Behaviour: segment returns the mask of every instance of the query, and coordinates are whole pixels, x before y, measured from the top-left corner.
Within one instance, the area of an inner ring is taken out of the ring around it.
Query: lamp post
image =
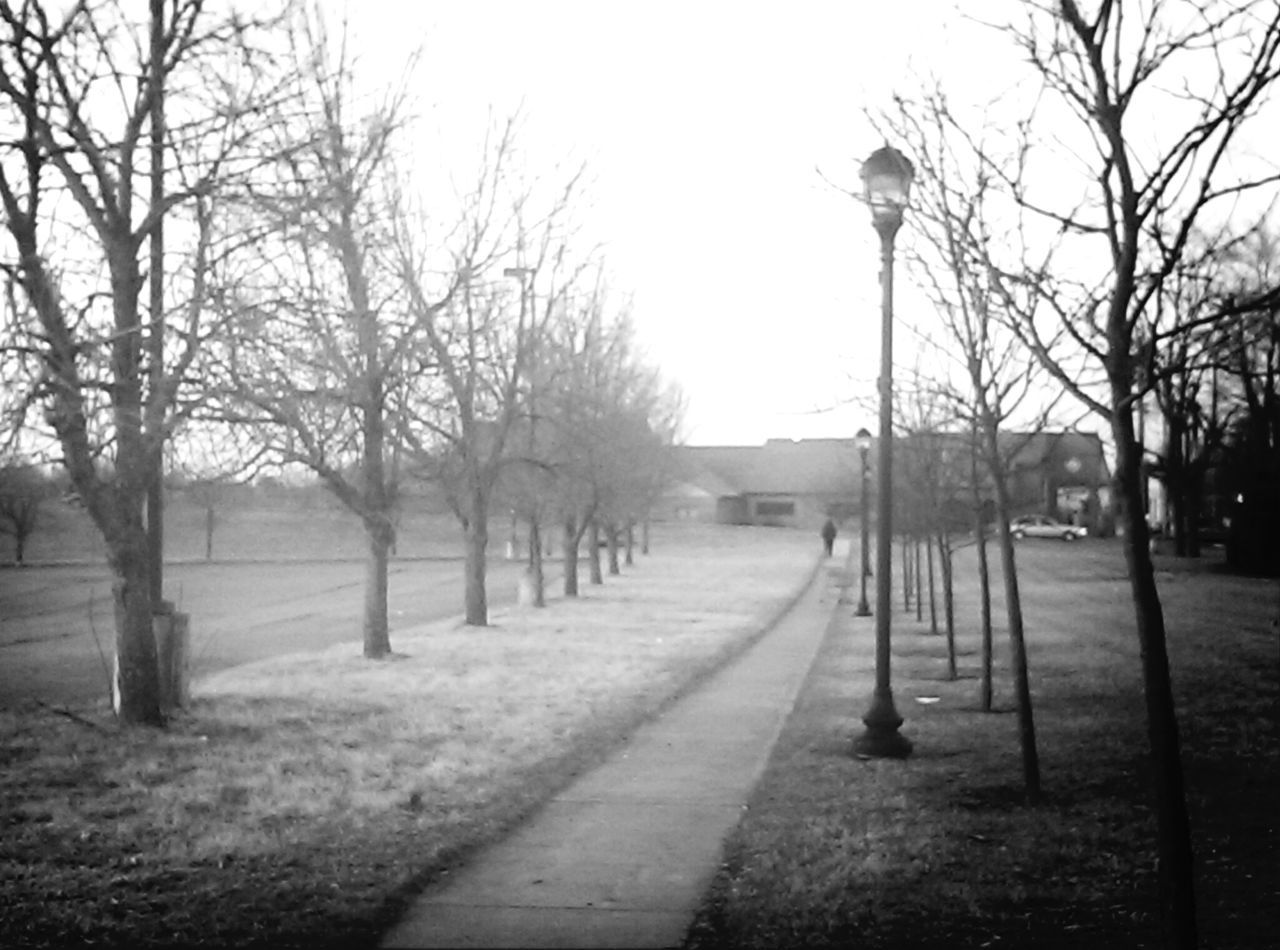
[[[867,584],[866,579],[869,573],[869,532],[867,499],[868,491],[868,453],[871,446],[871,433],[863,427],[856,433],[856,444],[860,454],[861,466],[860,516],[861,552],[860,581],[860,599],[854,615],[861,617],[871,616],[871,612],[867,598]]]
[[[545,598],[542,556],[542,542],[536,500],[530,506],[529,527],[529,573],[533,588],[533,606],[540,608],[545,607]],[[533,284],[537,268],[522,266],[504,267],[504,276],[519,279],[521,296],[520,313],[522,328],[527,319],[531,324],[535,318],[533,311],[534,303]],[[528,446],[531,459],[536,455],[536,414],[534,406],[534,389],[537,380],[530,380]]]
[[[911,742],[898,732],[903,720],[895,708],[890,682],[891,640],[892,449],[892,353],[894,240],[906,207],[914,170],[908,158],[888,145],[869,155],[861,170],[865,196],[881,246],[881,365],[879,383],[880,406],[877,469],[876,604],[876,681],[871,706],[863,718],[866,729],[854,742],[855,753],[873,757],[906,757],[912,750]]]

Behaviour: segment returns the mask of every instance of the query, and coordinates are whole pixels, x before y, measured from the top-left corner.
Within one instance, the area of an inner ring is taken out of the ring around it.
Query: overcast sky
[[[768,438],[847,437],[863,424],[874,429],[874,409],[847,405],[872,399],[879,347],[876,239],[866,209],[824,182],[816,170],[856,191],[860,161],[881,144],[862,120],[863,107],[884,104],[895,88],[914,88],[913,71],[940,73],[960,89],[998,69],[976,46],[985,31],[959,20],[949,0],[908,0],[893,4],[842,2],[611,2],[443,0],[419,3],[365,0],[349,5],[365,66],[394,72],[414,45],[424,49],[412,91],[441,128],[524,106],[526,143],[549,155],[586,158],[593,180],[593,222],[608,245],[607,258],[619,290],[634,293],[637,329],[652,358],[689,398],[686,437],[693,444],[755,444]],[[899,273],[899,307],[904,313],[920,305]],[[911,338],[899,334],[898,362],[910,361]]]

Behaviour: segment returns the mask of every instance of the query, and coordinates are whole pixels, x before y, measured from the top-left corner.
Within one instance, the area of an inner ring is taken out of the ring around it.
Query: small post
[[[190,684],[189,615],[175,611],[173,603],[161,600],[153,614],[153,630],[156,641],[161,708],[166,711],[187,706],[190,701]]]

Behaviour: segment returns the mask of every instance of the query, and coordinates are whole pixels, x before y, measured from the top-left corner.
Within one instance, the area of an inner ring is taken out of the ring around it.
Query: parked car
[[[1032,537],[1055,538],[1067,541],[1072,541],[1087,536],[1087,527],[1062,523],[1050,517],[1042,515],[1029,515],[1013,519],[1010,524],[1011,534],[1017,539]]]

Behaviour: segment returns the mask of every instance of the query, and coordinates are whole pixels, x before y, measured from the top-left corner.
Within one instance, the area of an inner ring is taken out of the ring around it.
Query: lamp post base
[[[855,611],[855,616],[862,617],[867,617],[872,615],[872,612],[866,600],[862,600],[858,605]]]
[[[911,742],[898,731],[903,722],[902,717],[897,714],[891,694],[877,692],[873,698],[872,707],[862,719],[866,727],[864,732],[853,741],[853,752],[861,756],[879,758],[904,758],[910,755],[913,747]]]

